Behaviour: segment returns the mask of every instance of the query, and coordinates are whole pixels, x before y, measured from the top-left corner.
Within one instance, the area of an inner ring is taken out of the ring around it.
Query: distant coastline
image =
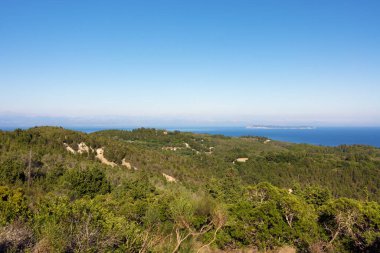
[[[165,129],[169,131],[176,131],[197,133],[201,134],[222,135],[230,137],[251,136],[262,136],[274,140],[295,143],[305,143],[313,145],[331,146],[348,145],[368,145],[380,148],[380,127],[320,127],[296,126],[298,127],[288,126],[252,125],[248,127],[243,126],[239,127],[177,127],[169,126],[165,127],[161,126],[156,128],[161,129]],[[141,126],[129,127],[122,127],[116,126],[112,127],[100,126],[64,126],[65,128],[88,133],[110,129],[127,130],[132,130],[140,127]],[[0,131],[12,131],[18,127],[3,127],[0,126]],[[22,129],[26,129],[30,127],[19,127]]]
[[[316,127],[310,126],[282,126],[264,125],[249,125],[251,126],[246,126],[247,129],[274,129],[291,130],[311,130],[316,129]]]

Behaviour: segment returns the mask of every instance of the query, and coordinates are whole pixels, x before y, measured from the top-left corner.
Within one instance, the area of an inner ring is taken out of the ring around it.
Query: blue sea
[[[380,127],[320,127],[309,129],[279,129],[273,128],[267,129],[238,127],[159,127],[160,129],[177,130],[187,132],[224,135],[227,136],[263,136],[275,140],[296,143],[303,143],[327,146],[336,146],[345,144],[350,145],[358,144],[374,146],[380,148]],[[112,129],[112,127],[103,128],[105,127],[64,127],[66,128],[89,133],[101,130]],[[128,127],[124,128],[118,127],[113,129],[131,130],[134,127]],[[1,128],[4,130],[14,130],[11,128]]]
[[[214,128],[181,128],[177,130],[197,133],[218,134],[229,136],[245,136],[249,135],[254,136],[261,136],[280,141],[296,143],[303,143],[327,146],[336,146],[344,144],[350,145],[359,144],[380,147],[380,127],[323,127],[308,129],[266,129],[238,127],[218,127]]]
[[[280,141],[296,143],[303,143],[326,146],[351,145],[357,144],[362,145],[368,145],[378,147],[380,147],[380,127],[320,127],[308,129],[281,129],[273,128],[267,129],[239,127],[164,127],[168,130],[177,130],[185,132],[202,133],[206,134],[221,135],[236,137],[243,136],[261,136]],[[73,129],[89,133],[105,129],[99,128],[75,128]],[[130,130],[134,128],[120,128],[118,129]]]

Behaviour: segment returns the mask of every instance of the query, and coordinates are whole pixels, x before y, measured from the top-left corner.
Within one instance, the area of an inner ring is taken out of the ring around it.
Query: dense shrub
[[[380,204],[373,202],[361,202],[351,199],[341,198],[330,201],[321,207],[319,221],[324,228],[327,235],[330,239],[329,243],[333,243],[337,247],[339,251],[366,252],[378,252],[380,249],[379,245],[380,231]]]
[[[247,194],[240,202],[233,206],[231,211],[234,216],[234,221],[230,228],[232,238],[236,238],[242,245],[256,245],[262,248],[272,248],[286,244],[296,245],[300,247],[306,247],[318,238],[318,232],[317,216],[313,209],[304,202],[304,200],[283,190],[281,190],[269,184],[263,183],[255,186],[247,188]]]
[[[25,180],[25,176],[24,171],[26,168],[25,164],[19,159],[16,157],[11,157],[0,163],[0,181],[4,184],[11,183],[11,184],[16,182],[17,181],[21,181],[21,182]]]
[[[107,180],[104,171],[103,171],[97,167],[85,169],[72,169],[66,172],[64,179],[67,183],[68,188],[70,189],[74,197],[81,197],[87,195],[93,198],[97,194],[104,194],[110,192],[110,184]]]
[[[114,130],[88,134],[52,127],[37,127],[31,129],[0,133],[0,184],[5,186],[0,186],[0,252],[195,252],[223,250],[227,252],[244,248],[270,250],[287,245],[294,247],[300,252],[380,252],[380,208],[378,202],[380,198],[380,149],[364,146],[321,147],[303,144],[299,145],[274,141],[264,143],[265,138],[232,138],[148,129],[125,131]],[[132,169],[125,166],[109,166],[101,163],[92,150],[103,147],[106,158],[119,163],[124,157],[131,165]],[[81,142],[92,148],[88,153],[67,152],[64,142],[76,150]],[[166,182],[163,173],[175,178],[176,182]],[[245,163],[233,163],[238,157],[248,157]],[[175,152],[164,147],[178,147]]]
[[[12,222],[16,220],[26,220],[29,216],[29,211],[24,193],[21,188],[13,189],[6,186],[0,186],[0,225],[4,225]]]

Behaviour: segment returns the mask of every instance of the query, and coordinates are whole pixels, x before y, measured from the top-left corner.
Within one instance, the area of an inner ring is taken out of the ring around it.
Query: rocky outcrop
[[[178,181],[173,177],[164,173],[161,174],[165,177],[165,178],[167,182],[171,182],[175,183]]]
[[[87,153],[88,153],[90,152],[90,148],[83,142],[82,142],[78,144],[78,153],[79,153],[81,154],[86,152]]]
[[[241,163],[244,163],[250,159],[248,158],[238,158],[234,161]]]
[[[117,166],[117,164],[113,162],[107,160],[104,156],[104,148],[99,148],[97,149],[96,150],[96,155],[97,153],[96,158],[98,159],[104,164],[108,165],[112,167]]]
[[[131,170],[132,169],[132,165],[128,162],[125,160],[125,157],[122,161],[122,166],[124,166]]]
[[[72,148],[66,143],[64,143],[64,145],[66,148],[66,150],[73,154],[76,154],[76,151]]]

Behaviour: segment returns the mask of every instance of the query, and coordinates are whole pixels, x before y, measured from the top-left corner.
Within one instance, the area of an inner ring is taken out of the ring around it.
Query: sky
[[[111,1],[77,0],[42,1],[0,0],[0,125],[56,124],[101,125],[236,125],[259,124],[291,125],[360,126],[380,126],[380,1],[334,0],[306,1],[276,0],[139,0]]]

